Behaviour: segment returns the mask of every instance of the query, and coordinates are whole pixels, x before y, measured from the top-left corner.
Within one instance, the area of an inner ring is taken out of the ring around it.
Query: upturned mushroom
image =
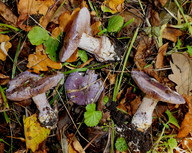
[[[131,122],[138,130],[143,132],[145,131],[151,126],[152,122],[152,115],[155,108],[159,100],[160,101],[165,102],[173,104],[184,104],[185,102],[184,98],[179,94],[168,87],[161,84],[156,80],[155,79],[148,76],[148,75],[141,71],[132,70],[131,75],[133,79],[139,88],[146,94],[142,101],[141,105],[139,107],[133,117]]]
[[[97,101],[104,88],[102,80],[98,79],[98,76],[94,71],[90,70],[85,73],[80,72],[76,72],[72,73],[67,77],[65,85],[67,95],[72,102],[77,104],[78,105],[86,105]]]
[[[90,20],[90,14],[89,10],[85,7],[83,7],[79,12],[72,24],[70,29],[66,34],[66,35],[64,39],[64,44],[60,52],[60,53],[59,57],[61,62],[63,62],[67,60],[75,51],[78,47],[90,53],[95,55],[96,59],[101,62],[105,61],[109,61],[120,60],[119,54],[117,50],[117,44],[116,46],[114,41],[113,43],[108,37],[104,36],[96,38],[91,35]],[[119,51],[121,49],[119,48],[118,48]]]
[[[38,118],[41,124],[46,127],[52,129],[56,127],[57,120],[57,112],[52,109],[46,97],[46,96],[45,92],[54,87],[58,84],[60,80],[64,78],[64,75],[61,73],[57,73],[47,77],[43,77],[43,78],[38,75],[25,71],[16,76],[16,77],[9,82],[9,87],[6,91],[6,95],[9,100],[16,101],[20,101],[32,98],[37,107],[39,111],[39,115]]]

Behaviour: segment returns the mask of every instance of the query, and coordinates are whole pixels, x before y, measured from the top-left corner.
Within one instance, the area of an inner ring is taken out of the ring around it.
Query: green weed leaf
[[[173,150],[176,146],[177,148],[177,143],[176,139],[172,138],[168,139],[168,144],[171,150]]]
[[[59,41],[58,40],[53,38],[54,37],[49,37],[49,39],[44,42],[44,46],[46,47],[45,51],[48,55],[49,58],[54,61],[58,61],[58,52],[57,52],[59,45]]]
[[[127,150],[128,148],[127,144],[124,138],[123,137],[119,137],[119,139],[118,137],[115,143],[115,146],[118,151],[122,152]]]
[[[116,15],[118,16],[114,16],[109,19],[107,29],[108,32],[118,32],[122,27],[124,22],[124,18],[122,16]]]
[[[78,50],[78,56],[80,57],[81,61],[83,61],[84,64],[88,59],[88,56],[86,52],[87,51],[82,50]]]
[[[49,36],[48,32],[44,29],[38,26],[36,26],[32,28],[33,29],[29,31],[28,36],[29,39],[32,45],[38,45],[42,44],[45,40],[48,40],[50,36]]]
[[[98,124],[102,117],[102,112],[100,111],[96,111],[96,104],[88,104],[86,107],[86,112],[84,114],[84,119],[85,117],[84,123],[88,126],[93,127],[91,126],[96,126]]]
[[[187,52],[188,52],[191,57],[192,55],[192,46],[188,46],[187,44]]]
[[[180,128],[180,127],[177,120],[172,114],[169,110],[166,110],[165,114],[166,113],[168,117],[168,125],[170,123],[174,125],[179,128]]]

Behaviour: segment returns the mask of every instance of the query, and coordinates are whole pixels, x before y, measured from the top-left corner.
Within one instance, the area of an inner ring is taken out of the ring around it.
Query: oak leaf
[[[37,115],[35,114],[31,115],[33,116],[28,117],[24,117],[23,121],[24,123],[24,132],[26,141],[26,145],[27,149],[31,149],[34,153],[38,148],[40,143],[41,143],[48,137],[50,133],[50,129],[48,129],[44,127],[43,128],[37,120]]]
[[[30,26],[32,21],[35,26],[37,24],[33,21],[34,19],[37,22],[39,22],[42,17],[47,13],[49,8],[55,3],[54,0],[20,0],[18,4],[18,12],[19,14],[18,23],[20,27],[21,28],[28,31],[32,28],[29,26],[29,22],[30,22]],[[33,18],[33,20],[27,22],[26,22],[29,18],[30,15],[32,19]]]
[[[27,65],[28,68],[32,69],[32,71],[36,73],[40,73],[40,71],[48,71],[48,67],[55,69],[60,69],[62,68],[62,64],[57,62],[55,62],[48,58],[48,57],[43,51],[37,51],[33,54],[30,54],[28,57],[28,61],[29,63]],[[40,50],[40,48],[36,49],[38,50],[38,49]]]
[[[171,64],[171,68],[173,72],[173,74],[170,74],[168,77],[170,80],[177,84],[176,88],[177,92],[181,94],[185,94],[191,96],[192,96],[192,76],[191,78],[192,70],[192,58],[187,55],[189,54],[185,53],[174,53],[173,52],[172,57],[173,62],[169,63]]]

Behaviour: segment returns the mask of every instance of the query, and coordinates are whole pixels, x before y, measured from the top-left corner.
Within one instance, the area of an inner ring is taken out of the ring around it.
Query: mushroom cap
[[[82,73],[76,72],[70,74],[66,80],[65,87],[69,98],[72,102],[77,104],[78,105],[86,105],[97,101],[100,96],[100,95],[104,88],[102,80],[98,80],[98,75],[93,71],[87,71],[86,73]]]
[[[47,77],[43,77],[43,78],[36,74],[30,73],[32,72],[25,71],[16,76],[16,77],[9,82],[9,87],[6,91],[6,95],[8,99],[15,101],[21,101],[27,99],[28,99],[37,95],[43,93],[57,85],[58,83],[64,76],[62,73],[57,73]]]
[[[67,33],[64,39],[64,44],[60,52],[59,57],[61,62],[63,62],[67,60],[75,51],[78,47],[79,42],[82,35],[84,33],[90,34],[91,29],[90,26],[90,14],[89,10],[85,7],[83,7],[79,12],[78,14],[74,20],[69,31]]]
[[[178,93],[172,90],[168,87],[163,85],[153,78],[150,77],[145,73],[141,71],[132,70],[131,73],[131,75],[133,79],[140,89],[147,95],[153,98],[154,99],[164,102],[170,103],[173,104],[184,104],[185,102],[184,98]]]

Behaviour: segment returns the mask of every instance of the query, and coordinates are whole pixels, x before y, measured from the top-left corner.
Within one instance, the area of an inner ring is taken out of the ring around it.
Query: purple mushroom
[[[97,101],[104,88],[103,83],[104,82],[100,79],[98,79],[98,75],[93,71],[90,70],[85,73],[77,72],[71,73],[66,80],[65,86],[67,93],[68,98],[69,96],[70,101],[79,105],[86,105]]]
[[[156,80],[155,79],[150,77],[146,74],[144,72],[140,71],[133,70],[131,73],[131,75],[133,79],[140,89],[146,94],[142,101],[142,102],[138,109],[134,115],[132,119],[131,123],[136,126],[138,130],[143,131],[145,131],[151,126],[152,122],[152,115],[155,108],[159,100],[160,101],[165,102],[173,104],[184,104],[185,102],[184,98],[179,94],[168,87],[161,84]]]
[[[46,96],[45,92],[54,87],[58,84],[60,80],[64,78],[64,75],[61,73],[57,73],[47,77],[43,77],[43,78],[38,75],[25,71],[16,76],[16,77],[9,82],[9,87],[6,91],[6,95],[9,100],[16,101],[20,101],[32,98],[37,107],[39,111],[39,115],[38,118],[40,122],[41,123],[46,127],[51,129],[56,127],[57,120],[57,114],[51,107],[46,97]]]
[[[91,37],[90,18],[90,14],[89,10],[85,7],[83,7],[79,12],[72,24],[70,29],[67,33],[64,39],[64,45],[61,50],[60,53],[59,57],[61,62],[63,62],[67,60],[75,51],[78,47],[83,49],[88,52],[95,55],[96,59],[101,62],[111,60],[120,60],[119,55],[117,55],[117,45],[111,41],[108,37],[104,36],[96,38],[92,36]]]

